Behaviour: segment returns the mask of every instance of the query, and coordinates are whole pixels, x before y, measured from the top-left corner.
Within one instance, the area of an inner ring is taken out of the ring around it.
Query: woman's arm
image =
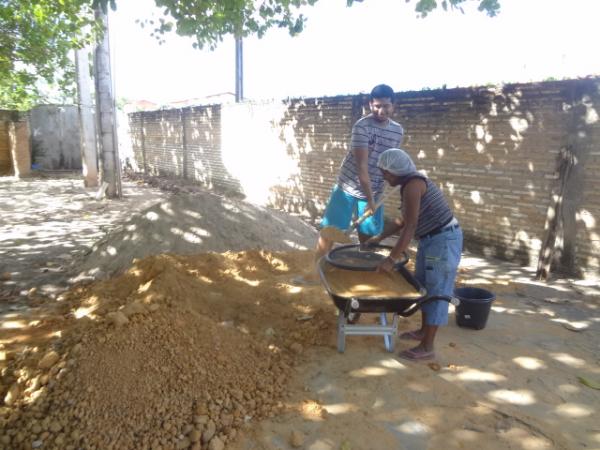
[[[397,217],[391,222],[386,223],[381,233],[369,239],[366,243],[371,243],[376,244],[380,242],[390,236],[399,232],[404,226],[404,221],[401,217]]]
[[[388,258],[380,266],[381,270],[389,271],[393,269],[394,261],[400,258],[403,253],[407,250],[410,243],[414,236],[418,223],[421,199],[426,190],[426,182],[418,177],[409,181],[403,190],[402,196],[404,216],[404,225],[401,229],[401,233],[396,243],[393,247]]]

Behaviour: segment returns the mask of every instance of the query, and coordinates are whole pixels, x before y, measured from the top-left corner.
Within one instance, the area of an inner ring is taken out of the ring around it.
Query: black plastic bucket
[[[483,329],[486,325],[491,307],[492,302],[495,300],[495,294],[484,289],[472,287],[463,287],[454,289],[454,296],[459,299],[460,303],[456,308],[455,316],[457,325],[461,327],[471,328],[479,330]]]

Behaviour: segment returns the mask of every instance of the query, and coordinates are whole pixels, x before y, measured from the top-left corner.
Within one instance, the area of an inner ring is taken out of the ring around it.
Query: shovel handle
[[[401,186],[402,185],[398,185],[393,188],[382,195],[380,199],[376,202],[375,207],[375,211],[383,204],[385,200],[393,194],[400,190]],[[375,212],[369,210],[357,219],[352,223],[351,229],[355,228]]]

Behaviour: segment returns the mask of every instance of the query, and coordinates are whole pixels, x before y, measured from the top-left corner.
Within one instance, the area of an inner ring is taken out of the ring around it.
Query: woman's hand
[[[388,257],[381,261],[381,262],[377,267],[377,272],[384,273],[392,273],[394,270],[395,262],[392,258]]]

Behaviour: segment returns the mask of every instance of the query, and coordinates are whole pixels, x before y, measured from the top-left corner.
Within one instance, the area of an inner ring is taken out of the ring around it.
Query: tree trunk
[[[540,250],[536,274],[536,278],[540,280],[547,280],[551,272],[552,264],[556,257],[555,252],[562,252],[564,239],[563,218],[563,208],[565,195],[565,191],[569,182],[571,173],[575,159],[570,148],[565,148],[560,151],[557,160],[558,185],[552,194],[553,203],[549,208],[547,213],[546,230],[546,234]]]
[[[80,131],[80,141],[83,171],[84,183],[85,187],[98,187],[98,182],[97,149],[96,144],[96,133],[93,114],[93,105],[91,91],[91,79],[89,71],[89,61],[88,56],[89,48],[86,47],[75,51],[75,56],[77,79],[78,103]]]
[[[594,147],[592,141],[594,121],[590,119],[590,113],[593,109],[593,99],[598,97],[597,83],[593,82],[570,84],[568,95],[570,99],[565,110],[565,123],[568,134],[564,148],[560,152],[557,162],[558,185],[552,191],[552,204],[548,211],[546,226],[546,235],[541,248],[536,276],[541,279],[547,279],[552,271],[575,278],[579,278],[583,275],[577,253],[579,228],[582,226],[578,217],[582,204],[582,193],[585,189],[585,167],[591,151]]]
[[[108,184],[106,193],[108,197],[121,197],[120,162],[118,152],[116,129],[116,119],[114,98],[113,94],[110,61],[108,19],[106,14],[102,12],[101,7],[96,7],[96,16],[102,23],[104,27],[104,32],[101,40],[96,47],[94,64],[96,95],[96,118],[98,130],[101,165],[101,179]]]

